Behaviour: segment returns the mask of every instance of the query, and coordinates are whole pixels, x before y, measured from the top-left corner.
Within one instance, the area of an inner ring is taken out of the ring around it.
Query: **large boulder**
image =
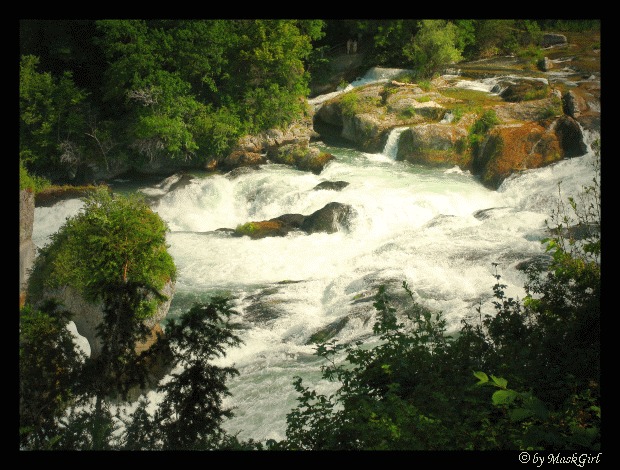
[[[322,133],[337,135],[353,143],[360,150],[367,152],[381,152],[390,129],[395,127],[441,121],[447,110],[439,101],[451,101],[436,92],[426,92],[416,85],[394,82],[389,84],[374,84],[360,87],[326,101],[316,113],[315,120]]]
[[[562,97],[563,110],[569,117],[576,118],[580,115],[588,110],[588,106],[583,91],[575,89],[566,91]]]
[[[35,200],[34,193],[28,190],[20,190],[19,214],[20,214],[19,274],[20,278],[20,305],[24,304],[30,270],[32,269],[36,255],[36,247],[32,240],[35,206]]]
[[[229,170],[238,166],[255,165],[265,163],[266,158],[270,158],[277,153],[280,147],[290,145],[298,147],[308,147],[310,140],[315,134],[312,125],[312,120],[310,116],[303,119],[295,121],[284,129],[271,129],[258,134],[250,134],[242,136],[237,142],[228,156],[223,160],[222,164],[225,169]]]
[[[469,166],[470,160],[469,152],[466,152],[468,131],[465,127],[457,126],[450,124],[433,123],[410,127],[401,133],[398,144],[397,159],[433,166],[451,166],[458,165],[464,168]]]
[[[75,288],[68,286],[57,289],[44,290],[43,300],[53,299],[62,303],[64,308],[73,314],[71,318],[75,323],[78,333],[88,340],[91,350],[91,358],[96,358],[101,354],[103,343],[101,339],[97,334],[97,329],[104,319],[103,303],[88,302]],[[159,304],[154,315],[143,322],[150,332],[145,341],[140,343],[136,344],[136,352],[140,352],[151,346],[157,338],[157,332],[161,332],[160,322],[166,317],[171,304],[176,284],[169,280],[159,292],[168,298]]]
[[[271,220],[248,222],[239,226],[232,232],[233,236],[248,236],[253,239],[259,239],[267,237],[280,236],[286,236],[291,230],[300,230],[309,234],[322,232],[325,233],[334,233],[341,230],[350,230],[356,213],[352,206],[336,202],[330,202],[322,208],[307,216],[300,214],[285,214]]]
[[[310,234],[319,232],[332,233],[336,232],[342,229],[350,230],[353,219],[356,214],[355,209],[349,205],[336,202],[331,202],[325,206],[305,218],[301,226],[302,230]]]
[[[584,155],[587,151],[587,147],[583,139],[583,133],[579,124],[575,119],[567,115],[563,115],[557,120],[555,127],[555,132],[559,140],[563,158],[571,158]]]
[[[519,124],[499,125],[491,129],[482,143],[478,152],[474,155],[473,164],[474,173],[480,175],[482,182],[487,186],[497,190],[503,180],[512,174],[523,170],[541,167],[562,159],[560,144],[555,133],[535,123],[530,122]]]
[[[363,114],[356,114],[351,116],[347,115],[343,117],[342,137],[356,144],[358,148],[368,152],[375,152],[380,151],[382,147],[383,137],[384,133],[389,126],[377,114],[371,113],[365,113]]]
[[[306,144],[288,144],[280,147],[275,150],[270,151],[269,156],[270,160],[276,163],[280,163],[290,165],[302,171],[309,171],[315,174],[319,174],[329,162],[335,158],[331,153],[321,152],[318,148],[310,146]]]
[[[565,35],[554,33],[545,33],[541,40],[541,47],[545,48],[548,47],[567,44],[567,38]]]

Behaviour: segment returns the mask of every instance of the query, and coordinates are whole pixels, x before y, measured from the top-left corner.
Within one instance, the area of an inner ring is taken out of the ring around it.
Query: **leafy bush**
[[[474,122],[469,131],[469,145],[475,152],[478,149],[487,132],[493,127],[501,122],[497,116],[494,110],[487,110]]]
[[[405,120],[410,119],[416,115],[416,108],[410,105],[406,107],[401,109],[400,109],[398,113],[398,117],[403,120]]]
[[[20,165],[19,169],[20,173],[19,178],[20,190],[28,189],[36,194],[37,193],[51,186],[51,182],[46,178],[31,175],[25,167],[22,161],[20,159]]]
[[[41,252],[34,265],[30,283],[30,293],[36,299],[44,286],[59,287],[68,285],[75,288],[91,301],[102,300],[109,286],[122,282],[138,282],[159,291],[167,281],[175,279],[176,269],[172,257],[167,253],[165,237],[167,226],[156,213],[152,211],[144,201],[137,196],[128,198],[110,193],[103,187],[84,199],[85,205],[79,214],[67,220],[58,232],[52,235],[52,240]],[[140,316],[147,317],[155,311],[154,302],[145,302]]]
[[[345,94],[340,98],[340,102],[342,109],[343,114],[347,116],[353,116],[359,111],[360,107],[360,98],[357,93],[352,91]]]

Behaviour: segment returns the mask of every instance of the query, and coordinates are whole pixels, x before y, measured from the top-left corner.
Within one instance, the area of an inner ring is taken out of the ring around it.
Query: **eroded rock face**
[[[87,339],[91,348],[91,358],[95,358],[101,354],[103,342],[97,335],[97,328],[103,320],[104,316],[102,303],[94,303],[86,301],[80,293],[74,287],[66,286],[63,288],[46,291],[43,295],[45,299],[55,299],[61,302],[66,310],[70,311],[73,315],[71,319],[75,323],[78,333]],[[144,324],[149,328],[150,334],[144,342],[136,344],[136,351],[139,352],[149,348],[155,342],[157,331],[161,331],[160,323],[166,316],[171,304],[176,284],[170,281],[160,290],[168,299],[160,304],[155,313],[151,318],[144,320]]]
[[[567,38],[565,35],[554,33],[545,33],[542,38],[541,43],[541,47],[547,47],[559,45],[567,44]]]
[[[20,216],[19,274],[20,278],[20,304],[23,305],[30,271],[32,269],[36,255],[36,247],[32,240],[34,219],[35,203],[34,193],[27,190],[20,190],[20,200],[19,204]]]
[[[433,123],[420,125],[408,128],[400,136],[397,156],[398,160],[405,160],[415,163],[425,164],[433,166],[449,166],[458,165],[462,167],[469,167],[469,154],[465,150],[468,133],[466,128],[448,124]]]
[[[478,153],[474,155],[473,168],[474,172],[481,175],[483,183],[489,187],[498,188],[502,181],[513,173],[527,169],[538,168],[544,166],[561,159],[561,149],[556,133],[535,123],[500,125],[491,129],[482,144]]]
[[[577,121],[568,115],[564,115],[559,118],[556,124],[555,131],[558,137],[563,157],[566,158],[571,158],[584,155],[587,151],[587,147],[583,140],[583,133]]]
[[[285,129],[271,129],[259,134],[250,135],[246,135],[240,138],[231,152],[222,162],[222,166],[228,170],[239,166],[256,165],[265,163],[266,159],[277,153],[279,148],[283,146],[290,145],[302,147],[308,147],[310,140],[315,134],[312,125],[312,119],[309,117],[294,122]]]
[[[332,233],[336,232],[341,228],[350,229],[352,221],[356,214],[355,208],[349,205],[336,202],[332,202],[308,216],[304,220],[301,226],[302,230],[310,234],[319,232]]]
[[[336,134],[354,144],[359,149],[366,152],[381,152],[390,129],[401,126],[437,122],[443,118],[447,110],[438,100],[447,101],[451,100],[435,92],[426,92],[416,85],[396,82],[393,81],[389,84],[377,84],[361,87],[325,102],[317,111],[314,120],[331,127],[330,132]]]

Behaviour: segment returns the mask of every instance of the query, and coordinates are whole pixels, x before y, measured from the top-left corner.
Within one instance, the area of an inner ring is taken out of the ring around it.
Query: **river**
[[[178,270],[176,291],[168,317],[174,318],[194,304],[217,294],[231,295],[242,327],[239,331],[243,345],[230,350],[220,364],[235,365],[241,374],[228,382],[232,395],[224,403],[235,408],[235,417],[224,425],[228,431],[260,441],[285,438],[286,414],[297,404],[292,377],[301,375],[305,383],[326,394],[336,386],[320,379],[320,363],[309,338],[327,325],[338,326],[336,339],[342,342],[370,338],[374,315],[372,297],[383,283],[396,295],[404,293],[400,285],[406,280],[419,304],[444,312],[450,332],[459,329],[461,319],[477,317],[476,308],[481,305],[482,313],[494,313],[491,302],[495,271],[501,275],[507,296],[523,298],[525,275],[515,267],[521,261],[544,252],[545,223],[557,201],[560,180],[563,197],[574,196],[594,178],[593,153],[509,177],[496,192],[484,187],[474,176],[457,168],[431,169],[394,160],[390,147],[375,155],[325,144],[322,148],[335,156],[319,176],[277,164],[264,164],[259,170],[220,174],[195,174],[188,184],[169,191],[170,182],[142,183],[117,181],[112,187],[120,192],[140,191],[161,197],[152,207],[171,228],[166,240]],[[236,238],[215,229],[232,228],[245,222],[267,220],[289,212],[308,215],[333,201],[351,205],[357,214],[350,229],[331,234],[292,232],[286,236],[260,239]],[[33,241],[41,248],[67,218],[83,207],[78,199],[36,208]],[[313,189],[321,181],[345,181],[349,184],[340,191]],[[587,135],[588,143],[597,136]]]

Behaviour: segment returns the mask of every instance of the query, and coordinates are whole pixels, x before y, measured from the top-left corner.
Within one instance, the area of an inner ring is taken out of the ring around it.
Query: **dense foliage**
[[[241,134],[282,126],[305,114],[310,76],[330,64],[322,52],[350,37],[357,37],[371,64],[413,68],[424,79],[451,62],[538,47],[542,31],[598,29],[599,20],[151,20],[23,20],[20,25],[20,187],[38,192],[52,181],[71,179],[93,165],[107,170],[158,158],[204,165],[210,158],[222,158]],[[265,443],[268,449],[304,450],[379,449],[383,450],[514,449],[600,449],[600,190],[597,178],[577,200],[559,201],[550,222],[546,261],[528,266],[524,300],[506,297],[499,273],[493,286],[495,314],[464,322],[457,334],[448,334],[441,314],[420,306],[408,284],[402,283],[411,303],[400,312],[384,287],[375,296],[376,321],[373,341],[342,345],[334,341],[318,345],[317,355],[325,359],[323,378],[341,383],[334,395],[321,395],[294,378],[300,404],[287,417],[286,439]],[[135,347],[149,332],[144,323],[163,298],[159,292],[166,282],[175,279],[176,269],[165,244],[166,225],[142,200],[117,196],[101,189],[85,199],[85,209],[68,221],[39,254],[30,278],[29,299],[37,299],[45,287],[73,286],[89,300],[102,302],[104,317],[97,333],[104,344],[100,356],[89,359],[76,348],[68,326],[72,314],[51,301],[19,310],[20,449],[133,450],[263,449],[263,444],[239,441],[221,428],[233,412],[223,407],[227,379],[238,374],[234,367],[217,367],[212,362],[238,343],[230,301],[220,298],[195,306],[165,327],[165,334],[145,353]],[[145,385],[155,366],[173,372],[156,388],[163,398],[159,403],[129,402],[132,392]],[[474,123],[465,145],[478,146],[482,137],[498,120],[491,110]],[[345,113],[362,105],[356,94],[350,94]]]
[[[240,135],[283,126],[306,114],[309,76],[306,69],[313,41],[321,37],[323,22],[318,20],[113,20],[62,22],[66,29],[74,29],[69,35],[53,22],[23,20],[22,25],[22,61],[20,67],[20,155],[27,169],[34,174],[45,175],[64,165],[69,177],[85,165],[94,165],[107,170],[160,157],[184,162],[190,160],[198,167],[210,159],[222,157]],[[73,70],[51,73],[39,67],[40,57],[34,54],[44,55],[43,63],[49,65],[60,60]],[[83,42],[90,44],[88,53],[100,59],[67,60],[66,56],[85,49]],[[92,80],[80,80],[81,87],[76,85],[73,76],[92,76],[95,71],[99,76]],[[36,40],[37,36],[49,38],[48,49]]]
[[[223,160],[241,135],[284,126],[306,115],[310,80],[321,81],[330,76],[331,59],[344,52],[347,39],[356,37],[366,65],[412,68],[421,80],[462,59],[470,60],[497,54],[522,54],[539,58],[542,31],[581,31],[601,28],[598,20],[510,20],[506,19],[400,20],[313,20],[275,19],[237,20],[126,19],[120,20],[20,20],[20,160],[24,173],[55,182],[92,183],[93,169],[111,173],[139,166],[154,159],[172,166],[190,165],[199,168]]]

